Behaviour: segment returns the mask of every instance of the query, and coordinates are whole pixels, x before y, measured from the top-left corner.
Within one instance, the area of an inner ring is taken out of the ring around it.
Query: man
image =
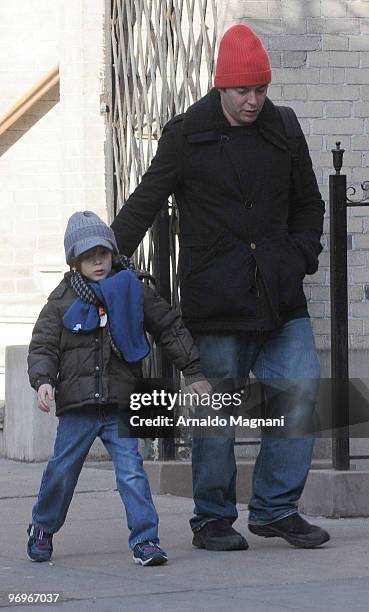
[[[313,411],[320,371],[302,283],[304,276],[317,271],[324,210],[305,139],[299,126],[298,156],[292,154],[279,111],[266,96],[272,73],[269,58],[258,36],[247,25],[237,24],[225,33],[220,44],[215,76],[215,88],[165,126],[156,154],[149,169],[112,224],[120,249],[129,256],[134,251],[169,195],[175,193],[180,215],[180,276],[182,313],[199,347],[204,373],[210,379],[246,379],[250,371],[265,384],[270,414],[280,413],[292,405],[291,436],[263,437],[253,476],[253,491],[249,506],[249,528],[252,533],[266,537],[282,537],[292,545],[309,548],[320,545],[329,540],[328,533],[304,520],[296,510],[311,463],[313,437],[298,436],[299,426]],[[195,515],[191,521],[194,546],[211,550],[235,550],[248,548],[246,539],[231,527],[237,517],[235,487],[236,469],[233,440],[225,436],[194,439],[192,455]],[[283,392],[270,394],[270,389],[279,385]]]

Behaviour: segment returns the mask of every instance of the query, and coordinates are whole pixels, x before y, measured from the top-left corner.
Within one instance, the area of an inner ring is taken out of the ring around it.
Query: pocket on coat
[[[182,255],[181,280],[180,289],[182,310],[184,318],[226,318],[238,316],[253,318],[259,314],[259,302],[257,293],[254,289],[255,261],[244,244],[235,241],[232,236],[222,232],[209,244],[195,245],[182,244]]]
[[[180,253],[179,262],[180,274],[182,278],[185,278],[191,274],[202,270],[207,267],[208,264],[212,262],[217,253],[221,250],[224,237],[222,233],[217,233],[212,239],[208,239],[203,241],[191,239],[190,237],[182,237],[180,244]]]

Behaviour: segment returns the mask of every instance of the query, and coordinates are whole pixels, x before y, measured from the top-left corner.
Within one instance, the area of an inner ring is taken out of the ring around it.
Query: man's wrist
[[[40,376],[35,382],[35,383],[34,387],[37,392],[40,387],[40,386],[46,384],[50,384],[53,388],[54,384],[52,380],[49,376]]]
[[[204,374],[200,372],[199,374],[189,375],[188,376],[184,375],[185,385],[188,386],[196,382],[200,382],[201,381],[206,380],[206,378]]]

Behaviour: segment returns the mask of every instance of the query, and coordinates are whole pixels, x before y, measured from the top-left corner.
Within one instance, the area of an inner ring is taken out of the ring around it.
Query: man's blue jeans
[[[268,382],[287,391],[285,398],[292,409],[293,428],[301,420],[310,418],[313,412],[319,383],[320,371],[310,319],[300,318],[288,322],[273,332],[250,332],[230,334],[197,335],[196,341],[201,357],[202,369],[209,379],[230,379],[245,380],[251,370],[259,381]],[[255,524],[267,524],[297,512],[297,503],[301,495],[310,467],[314,442],[313,436],[285,435],[282,437],[263,437],[253,473],[253,489],[249,507],[249,522]],[[228,436],[220,437],[199,437],[193,439],[192,452],[193,490],[195,506],[194,515],[190,522],[192,529],[196,531],[209,521],[224,518],[232,522],[237,519],[236,498],[236,465],[234,453],[234,440]],[[267,416],[275,414],[278,394],[271,393],[267,403]]]
[[[116,411],[108,407],[85,407],[60,415],[53,456],[49,461],[42,477],[38,499],[32,511],[32,523],[51,534],[59,530],[64,523],[77,481],[89,450],[96,437],[100,437],[114,464],[117,487],[126,510],[127,522],[130,531],[129,544],[132,549],[137,543],[147,540],[158,542],[158,516],[152,500],[148,479],[143,467],[142,458],[138,451],[138,439],[118,437],[118,419]]]

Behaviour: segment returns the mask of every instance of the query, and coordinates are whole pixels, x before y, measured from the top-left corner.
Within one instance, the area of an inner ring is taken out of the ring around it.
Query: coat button
[[[257,249],[256,248],[256,244],[253,242],[250,243],[250,248],[253,250]]]
[[[95,398],[99,398],[100,396],[100,394],[99,393],[95,393]]]
[[[245,201],[245,206],[248,210],[249,209],[253,208],[254,205],[252,201],[248,200]]]

